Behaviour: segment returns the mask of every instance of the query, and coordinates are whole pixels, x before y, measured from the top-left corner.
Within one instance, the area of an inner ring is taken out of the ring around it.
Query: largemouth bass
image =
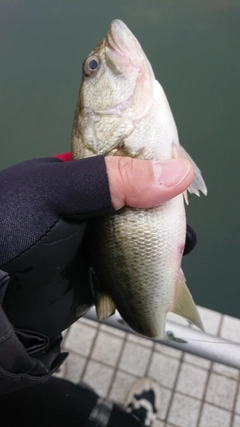
[[[181,262],[186,236],[186,221],[183,194],[156,207],[148,209],[123,208],[115,214],[101,217],[93,220],[89,227],[90,239],[94,243],[90,251],[95,271],[103,291],[96,303],[97,312],[100,319],[106,318],[113,313],[115,306],[127,324],[136,332],[147,337],[163,337],[166,315],[170,311],[182,316],[202,329],[202,323],[191,295],[186,285],[184,275],[181,269]],[[162,87],[155,78],[152,68],[138,41],[125,24],[119,20],[114,20],[107,35],[93,50],[86,59],[83,65],[83,74],[73,127],[72,144],[73,158],[78,159],[98,155],[114,155],[129,156],[144,159],[166,160],[185,156],[194,164],[195,178],[188,191],[199,195],[199,190],[205,194],[207,190],[199,169],[179,143],[178,133],[170,107]]]

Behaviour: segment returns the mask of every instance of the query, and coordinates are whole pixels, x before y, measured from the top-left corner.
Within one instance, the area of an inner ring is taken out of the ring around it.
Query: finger
[[[197,236],[195,232],[192,227],[190,227],[187,223],[186,236],[185,246],[184,250],[183,255],[187,255],[189,253],[193,250],[197,243]]]
[[[125,157],[116,157],[110,156],[105,158],[113,207],[117,210],[121,208],[125,205],[138,208],[147,208],[156,206],[184,192],[190,185],[193,180],[194,172],[192,164],[186,159],[178,159],[163,161],[142,160]]]

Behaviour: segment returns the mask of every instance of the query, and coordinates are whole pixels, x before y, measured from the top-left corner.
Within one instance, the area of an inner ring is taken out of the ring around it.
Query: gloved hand
[[[154,206],[184,191],[190,184],[193,178],[193,169],[187,160],[176,160],[160,163],[154,168],[153,162],[133,159],[98,156],[71,162],[71,153],[61,156],[31,160],[0,171],[0,346],[0,378],[2,369],[8,373],[3,375],[4,381],[11,375],[23,373],[32,377],[48,375],[59,365],[65,356],[59,356],[59,334],[88,310],[94,303],[94,292],[89,281],[90,264],[88,255],[86,236],[87,220],[93,216],[113,212],[126,204],[133,207],[145,207]],[[185,253],[193,246],[195,233],[188,230]]]
[[[15,327],[23,329],[30,329],[44,334],[50,337],[54,337],[80,317],[93,303],[93,297],[88,281],[88,265],[87,250],[84,240],[86,225],[86,220],[92,216],[114,211],[112,207],[104,158],[100,156],[73,162],[63,162],[58,158],[44,158],[27,161],[0,171],[0,269],[8,273],[10,280],[3,301],[3,308],[9,319]]]
[[[152,185],[152,163],[148,162],[149,172],[139,175],[139,163],[146,167],[146,161],[121,158],[104,158],[99,156],[72,162],[61,161],[71,159],[70,153],[56,158],[44,158],[27,161],[0,171],[0,269],[9,274],[10,280],[3,301],[3,309],[15,327],[40,332],[50,337],[54,337],[84,314],[94,304],[94,296],[89,283],[89,262],[86,243],[84,239],[87,221],[90,217],[114,211],[112,204],[117,208],[121,208],[125,203],[131,206],[143,207],[156,205],[182,191],[192,181],[192,170],[187,161],[174,160],[174,169],[170,162],[160,163],[161,191],[159,191],[160,184]],[[129,180],[129,172],[124,179],[129,161],[132,175],[131,182],[137,177],[140,196],[136,197],[134,187]],[[192,244],[194,234],[188,229],[185,253]],[[148,191],[141,191],[144,185]],[[179,178],[180,185],[176,184]]]
[[[0,394],[9,392],[28,385],[44,381],[62,362],[67,356],[60,353],[61,331],[71,324],[93,304],[93,297],[88,278],[88,260],[85,248],[85,233],[87,219],[92,216],[114,211],[112,206],[104,158],[100,156],[73,162],[65,162],[61,160],[71,160],[70,154],[59,158],[44,158],[27,161],[0,171]]]

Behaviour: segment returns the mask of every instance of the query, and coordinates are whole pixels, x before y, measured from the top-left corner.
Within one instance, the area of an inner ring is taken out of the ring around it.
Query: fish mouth
[[[124,82],[123,86],[126,90],[127,97],[119,104],[105,110],[101,110],[100,114],[113,114],[129,116],[130,120],[139,120],[147,113],[153,102],[153,89],[155,78],[151,65],[146,56],[139,42],[127,26],[121,20],[117,19],[111,22],[109,30],[104,40],[105,46],[105,59],[108,66],[114,75],[122,79],[118,81]]]
[[[121,73],[125,71],[130,68],[142,70],[144,69],[147,73],[149,78],[155,78],[153,73],[152,68],[140,44],[136,38],[124,22],[118,19],[116,19],[111,22],[110,27],[105,39],[105,48],[106,58],[110,66],[114,66],[117,71]]]
[[[120,55],[124,55],[134,52],[135,50],[142,51],[141,47],[139,43],[133,34],[125,24],[121,20],[117,19],[110,23],[110,28],[106,36],[106,46],[111,49],[115,51]]]

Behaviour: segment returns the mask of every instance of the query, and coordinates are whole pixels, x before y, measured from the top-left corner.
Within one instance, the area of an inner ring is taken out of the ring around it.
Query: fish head
[[[76,127],[84,133],[81,144],[87,144],[89,149],[95,154],[113,154],[108,148],[108,139],[114,146],[119,134],[123,138],[133,127],[134,120],[139,119],[146,111],[152,103],[153,83],[155,79],[152,68],[139,42],[126,25],[121,20],[117,19],[111,22],[110,29],[103,40],[94,48],[83,63],[83,73],[75,119],[74,130],[76,136]],[[111,129],[111,135],[109,139],[109,125]],[[101,135],[98,134],[101,127]],[[73,153],[75,147],[73,142]],[[80,142],[75,139],[75,143]]]
[[[103,41],[99,43],[86,59],[83,65],[82,91],[83,97],[82,101],[85,107],[94,111],[102,111],[111,109],[117,113],[131,105],[132,97],[137,87],[148,81],[150,82],[155,79],[152,68],[141,46],[136,38],[126,25],[120,20],[113,20],[110,26],[110,29]]]

